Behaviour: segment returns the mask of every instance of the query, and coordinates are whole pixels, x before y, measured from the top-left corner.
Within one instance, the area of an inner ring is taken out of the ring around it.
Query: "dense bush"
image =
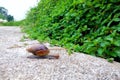
[[[31,38],[36,39],[37,39],[40,41],[48,41],[51,43],[56,45],[63,46],[69,50],[69,51],[73,50],[74,51],[87,53],[88,54],[97,56],[105,58],[113,58],[118,61],[120,61],[120,12],[120,1],[118,0],[41,0],[38,5],[30,10],[27,15],[25,23],[26,27],[24,27],[24,30],[29,34]]]

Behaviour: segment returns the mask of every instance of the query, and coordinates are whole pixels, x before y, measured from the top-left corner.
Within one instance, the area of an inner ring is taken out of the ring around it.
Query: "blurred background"
[[[37,5],[37,4],[39,0],[0,0],[0,18],[2,17],[3,19],[3,16],[1,14],[2,14],[8,18],[10,18],[10,20],[13,20],[13,17],[15,21],[18,21],[24,19],[26,14],[29,9]]]

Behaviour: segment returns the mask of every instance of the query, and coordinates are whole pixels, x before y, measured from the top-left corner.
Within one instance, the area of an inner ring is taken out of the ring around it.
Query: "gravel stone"
[[[50,49],[50,54],[59,54],[61,58],[57,59],[49,58],[49,54],[48,57],[43,58],[37,57],[31,54],[26,51],[26,48],[34,44],[38,44],[39,42],[35,40],[25,39],[23,41],[20,39],[23,39],[23,36],[28,36],[24,33],[22,33],[20,28],[18,27],[8,27],[10,26],[2,27],[1,25],[0,30],[0,80],[120,80],[120,63],[113,61],[115,62],[111,63],[108,62],[104,59],[88,55],[81,53],[75,53],[71,55],[67,55],[67,51],[64,49],[59,47],[53,46],[55,47],[51,47],[49,43],[45,43],[45,45]]]

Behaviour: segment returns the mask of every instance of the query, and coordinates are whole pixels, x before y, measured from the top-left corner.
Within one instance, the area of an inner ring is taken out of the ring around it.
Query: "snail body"
[[[42,57],[43,56],[47,56],[50,52],[50,50],[43,44],[36,44],[38,45],[34,45],[26,49],[26,50],[34,55]],[[59,54],[54,55],[56,54],[52,55],[48,55],[57,59],[59,58]]]

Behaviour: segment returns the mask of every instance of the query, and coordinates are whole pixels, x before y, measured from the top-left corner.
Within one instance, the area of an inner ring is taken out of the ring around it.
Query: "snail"
[[[26,50],[34,55],[39,56],[41,57],[46,56],[50,53],[50,50],[43,44],[36,44],[38,45],[34,45],[26,49]],[[50,55],[53,57],[57,59],[59,58],[59,57],[58,53],[57,55],[53,54],[55,55]]]

